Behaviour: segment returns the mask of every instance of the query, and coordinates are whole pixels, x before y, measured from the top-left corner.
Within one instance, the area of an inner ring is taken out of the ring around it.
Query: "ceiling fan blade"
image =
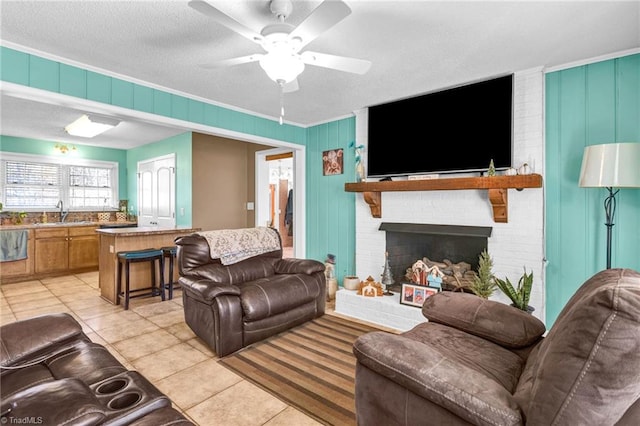
[[[284,94],[285,93],[290,93],[299,90],[299,86],[298,81],[299,80],[295,79],[290,82],[285,84],[282,89]]]
[[[348,16],[352,12],[347,4],[341,1],[331,1],[325,0],[299,25],[290,33],[290,38],[299,37],[302,41],[301,48],[312,41],[321,34]]]
[[[259,61],[264,55],[262,54],[254,54],[250,55],[216,61],[209,63],[204,64],[200,64],[201,67],[207,69],[211,69],[232,66],[237,65]]]
[[[360,74],[364,74],[371,68],[371,62],[367,60],[346,57],[309,51],[305,51],[300,56],[305,64],[334,69],[346,72]]]
[[[205,1],[197,0],[192,0],[187,4],[195,10],[215,20],[219,23],[236,32],[250,40],[258,43],[263,37],[258,33],[245,26]]]

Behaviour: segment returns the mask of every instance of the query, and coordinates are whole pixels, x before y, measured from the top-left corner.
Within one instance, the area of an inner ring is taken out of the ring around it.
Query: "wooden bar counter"
[[[200,231],[200,228],[182,227],[169,228],[147,227],[133,227],[129,228],[118,228],[96,229],[100,239],[99,246],[99,282],[101,297],[114,304],[119,304],[116,292],[117,284],[117,270],[118,266],[117,253],[123,251],[139,250],[153,248],[158,249],[167,246],[173,246],[175,238]],[[130,268],[131,289],[151,287],[151,277],[149,263],[143,263],[131,263]],[[178,268],[174,267],[174,282],[178,277]],[[169,268],[165,267],[165,275]]]

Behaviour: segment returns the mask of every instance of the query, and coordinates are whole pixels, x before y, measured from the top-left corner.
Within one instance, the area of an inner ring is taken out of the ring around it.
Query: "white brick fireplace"
[[[508,223],[497,223],[493,221],[492,209],[486,190],[419,191],[413,192],[382,192],[382,218],[374,218],[361,193],[356,193],[356,274],[363,280],[369,275],[379,281],[383,270],[385,255],[385,232],[378,230],[382,222],[436,224],[492,227],[492,233],[488,240],[488,250],[494,261],[493,273],[500,278],[509,277],[512,282],[517,282],[525,267],[534,273],[534,283],[530,303],[535,309],[534,315],[544,321],[545,316],[544,269],[544,202],[543,188],[533,188],[520,191],[508,189]],[[517,168],[525,162],[531,166],[533,172],[544,176],[543,87],[544,83],[542,69],[538,69],[515,72],[514,103],[514,129],[513,166]],[[337,297],[335,311],[391,327],[403,329],[407,327],[386,323],[376,313],[376,309],[360,309],[351,305],[347,307],[345,297]],[[367,135],[366,111],[357,112],[356,138],[358,142],[366,145]],[[409,325],[415,322],[415,311],[419,309],[402,305],[402,309],[414,309],[408,313]],[[490,298],[510,304],[509,299],[498,291]],[[350,296],[349,303],[354,302]]]

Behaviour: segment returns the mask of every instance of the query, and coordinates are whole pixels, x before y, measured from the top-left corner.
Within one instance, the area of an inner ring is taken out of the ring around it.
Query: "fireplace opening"
[[[424,224],[408,223],[395,223],[383,222],[378,229],[386,232],[386,251],[388,255],[389,268],[396,286],[409,281],[405,276],[407,270],[417,261],[426,257],[432,261],[441,262],[446,259],[454,263],[465,262],[471,265],[472,272],[477,270],[479,257],[483,250],[487,249],[487,243],[492,231],[492,227]]]

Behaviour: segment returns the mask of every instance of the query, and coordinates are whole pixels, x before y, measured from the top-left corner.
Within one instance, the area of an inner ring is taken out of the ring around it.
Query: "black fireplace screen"
[[[409,281],[405,278],[406,271],[417,261],[425,257],[432,261],[441,262],[446,259],[454,263],[465,262],[471,265],[472,270],[477,270],[479,256],[487,247],[487,241],[492,231],[491,227],[419,224],[411,223],[390,223],[386,222],[381,224],[379,229],[386,232],[386,248],[390,270],[396,284]]]

